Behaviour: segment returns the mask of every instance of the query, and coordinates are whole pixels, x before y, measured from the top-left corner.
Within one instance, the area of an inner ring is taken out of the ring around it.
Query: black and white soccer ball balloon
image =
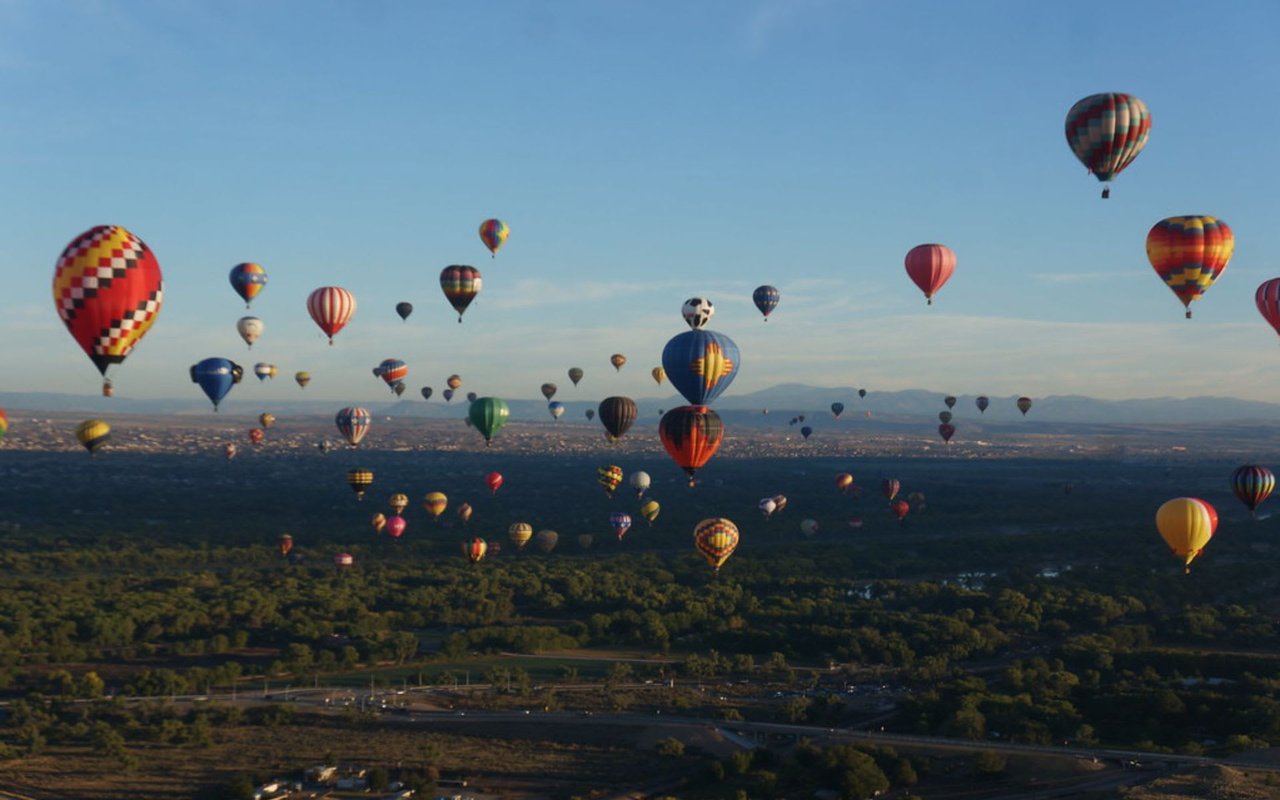
[[[715,312],[712,301],[708,299],[695,297],[685,301],[681,310],[684,319],[691,329],[700,330],[708,323]]]

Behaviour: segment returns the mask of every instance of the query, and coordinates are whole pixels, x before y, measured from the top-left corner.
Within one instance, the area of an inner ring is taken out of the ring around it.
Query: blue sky
[[[536,397],[543,381],[561,384],[561,399],[662,395],[649,376],[667,339],[685,329],[678,310],[685,296],[708,295],[718,307],[711,327],[736,339],[744,360],[732,393],[788,382],[999,395],[1080,393],[1103,397],[1216,394],[1272,400],[1280,342],[1252,305],[1257,284],[1280,273],[1275,251],[1280,128],[1280,5],[1271,2],[1058,4],[1018,2],[179,2],[0,2],[0,233],[5,241],[0,302],[0,390],[97,393],[98,375],[61,325],[49,295],[53,263],[70,238],[96,224],[123,224],[152,246],[166,275],[166,305],[148,337],[113,375],[119,396],[181,397],[195,392],[186,367],[209,355],[313,373],[306,397],[372,403],[388,396],[368,370],[387,356],[407,360],[412,390],[461,372],[469,390],[509,397]],[[1137,94],[1153,113],[1152,140],[1105,200],[1066,146],[1061,123],[1072,102],[1101,90]],[[1192,213],[1222,217],[1237,234],[1234,260],[1187,320],[1145,259],[1145,233],[1161,217]],[[906,250],[932,240],[955,249],[959,268],[929,308],[901,266]],[[306,294],[325,283],[350,288],[360,308],[331,349],[305,312]],[[251,352],[234,333],[244,307],[226,281],[238,261],[261,262],[271,282],[252,308],[267,330]],[[437,287],[439,269],[455,262],[480,267],[486,286],[460,326]],[[478,222],[493,215],[511,224],[511,240],[493,261],[475,236]],[[761,282],[778,286],[783,302],[766,325],[748,299]],[[301,390],[284,378],[231,396],[298,397]],[[564,372],[581,365],[588,378],[574,391]],[[418,309],[406,324],[392,310],[403,299]],[[631,359],[620,374],[607,364],[614,351]]]

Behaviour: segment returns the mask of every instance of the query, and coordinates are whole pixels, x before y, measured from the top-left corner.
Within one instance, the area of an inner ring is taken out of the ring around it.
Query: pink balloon
[[[910,249],[905,258],[905,267],[909,276],[925,295],[928,303],[932,304],[932,297],[950,278],[956,266],[956,255],[950,248],[940,244],[923,244]]]

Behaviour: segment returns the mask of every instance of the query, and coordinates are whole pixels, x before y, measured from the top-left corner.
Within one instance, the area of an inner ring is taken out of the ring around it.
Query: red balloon
[[[354,296],[348,291],[340,287],[326,286],[314,290],[309,296],[307,302],[308,311],[315,322],[329,338],[329,345],[333,344],[333,338],[347,323],[356,310],[356,302]]]
[[[1266,321],[1280,334],[1280,278],[1274,278],[1261,284],[1256,291],[1255,300],[1258,309]]]
[[[486,483],[490,489],[492,494],[496,494],[499,488],[503,485],[504,479],[502,475],[496,471],[488,473],[485,477]]]
[[[956,430],[955,426],[950,424],[945,423],[938,426],[938,431],[945,443],[949,443]]]
[[[924,294],[930,305],[933,295],[944,285],[951,276],[956,266],[956,255],[950,248],[940,244],[922,244],[911,249],[906,256],[905,265],[908,275]]]
[[[659,433],[664,446],[671,457],[689,475],[689,486],[695,486],[695,474],[717,451],[723,439],[724,431],[722,422],[717,413],[705,406],[683,406],[666,412],[660,422]]]
[[[906,517],[910,509],[910,506],[908,502],[904,500],[899,500],[890,504],[890,511],[900,522]]]

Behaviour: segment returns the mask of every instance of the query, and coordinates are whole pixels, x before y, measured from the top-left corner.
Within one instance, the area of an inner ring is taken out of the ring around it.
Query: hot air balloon
[[[335,566],[344,567],[348,567],[354,565],[354,557],[352,554],[345,552],[334,555],[334,562]]]
[[[431,515],[433,519],[438,520],[447,508],[447,497],[444,493],[438,492],[432,492],[425,495],[423,501],[424,509]]]
[[[466,398],[469,402],[474,403],[478,398],[478,394],[473,391],[467,393]]]
[[[949,248],[940,244],[922,244],[911,249],[906,255],[905,266],[909,276],[925,295],[930,306],[933,296],[950,278],[956,266],[956,254]]]
[[[316,445],[317,449],[323,454],[329,452],[334,446],[331,442],[326,439],[321,439]]]
[[[1261,284],[1255,292],[1255,302],[1259,311],[1276,332],[1280,335],[1280,278],[1273,278]]]
[[[1090,173],[1106,184],[1111,181],[1133,161],[1146,144],[1151,126],[1151,116],[1145,104],[1135,96],[1119,93],[1103,93],[1089,96],[1077,102],[1068,112],[1065,123],[1066,139],[1073,152]],[[1111,187],[1104,185],[1101,198],[1109,197]]]
[[[429,400],[433,393],[433,389],[429,386],[425,386],[421,388],[420,393],[424,400]]]
[[[770,518],[777,508],[777,505],[773,497],[765,497],[760,500],[758,504],[758,508],[766,519]]]
[[[7,433],[8,427],[9,425],[7,415],[4,409],[0,409],[0,440],[2,440]]]
[[[575,367],[569,369],[567,374],[574,386],[577,386],[584,375],[584,371],[580,368]]]
[[[492,437],[505,425],[509,415],[509,409],[505,401],[494,397],[483,397],[472,400],[468,413],[468,418],[475,427],[484,437],[487,446],[491,444]]]
[[[623,472],[620,467],[613,465],[598,467],[597,474],[597,481],[600,486],[603,487],[609,497],[612,497],[613,492],[621,482],[623,478]]]
[[[485,556],[488,549],[486,541],[478,536],[461,542],[461,547],[463,555],[473,564],[482,560]]]
[[[262,320],[256,317],[248,316],[239,319],[236,326],[239,334],[250,348],[262,334],[264,327]]]
[[[105,374],[110,365],[121,363],[152,326],[163,301],[163,278],[158,262],[147,245],[124,228],[117,226],[97,226],[77,236],[62,252],[56,264],[52,284],[52,294],[57,312],[72,336],[103,376],[103,395],[111,396],[111,383]]]
[[[650,527],[660,514],[661,506],[657,501],[651,499],[643,504],[640,508],[640,515],[645,518]]]
[[[382,361],[374,370],[375,376],[379,377],[390,387],[394,387],[396,383],[403,381],[407,376],[408,371],[407,366],[404,361],[397,359],[389,358]]]
[[[92,455],[105,445],[109,439],[111,428],[105,421],[98,419],[91,419],[83,422],[77,427],[76,436],[81,445]]]
[[[356,310],[356,300],[350,292],[340,287],[326,286],[314,290],[309,296],[307,302],[308,312],[315,322],[328,337],[329,343],[332,347],[334,337],[348,322]]]
[[[663,366],[672,385],[694,406],[708,405],[732,383],[740,367],[740,355],[737,345],[728,337],[712,331],[699,330],[684,332],[674,337],[665,345],[662,356]]]
[[[690,488],[695,485],[695,475],[717,451],[723,439],[724,431],[722,421],[717,413],[705,406],[683,406],[666,412],[659,424],[659,434],[665,449],[678,466],[688,475]]]
[[[503,246],[509,235],[509,228],[506,223],[501,220],[494,218],[483,221],[479,227],[479,237],[491,253],[491,257],[495,257],[498,250]]]
[[[393,384],[391,388],[394,394],[398,397],[402,396],[406,389],[406,384],[402,381],[398,381]]]
[[[858,394],[860,399],[865,399],[865,398],[867,394],[867,390],[863,389],[859,389]]]
[[[617,353],[610,356],[610,363],[614,366],[616,371],[620,371],[620,370],[627,360],[623,354]]]
[[[1247,465],[1237,468],[1232,475],[1231,482],[1234,493],[1249,510],[1252,518],[1256,518],[1256,508],[1266,500],[1274,490],[1276,482],[1275,476],[1268,468],[1254,465]]]
[[[451,400],[454,395],[454,390],[446,388],[442,393],[442,395],[448,404]]]
[[[646,471],[635,471],[629,477],[628,482],[630,487],[636,490],[636,498],[643,498],[646,491],[650,488],[651,482],[651,477]]]
[[[251,302],[266,286],[268,277],[264,269],[258,264],[248,262],[235,265],[230,271],[229,280],[233,289],[246,303],[246,308],[249,308]]]
[[[1023,396],[1018,398],[1016,402],[1016,405],[1024,417],[1032,405],[1032,400],[1028,397]]]
[[[1217,512],[1212,506],[1203,500],[1187,497],[1179,497],[1166,502],[1157,510],[1156,525],[1161,536],[1174,554],[1184,559],[1184,573],[1189,573],[1189,565],[1201,552],[1215,533],[1218,522]]]
[[[407,522],[402,516],[396,515],[387,519],[386,524],[386,529],[391,538],[398,539],[403,534],[407,527]]]
[[[981,414],[985,412],[989,405],[989,398],[986,396],[980,396],[975,399],[975,404]]]
[[[944,422],[938,426],[938,430],[939,434],[943,439],[945,443],[949,443],[956,431],[955,426]]]
[[[800,522],[800,529],[803,535],[807,537],[812,537],[819,531],[820,527],[819,523],[815,519],[808,518]]]
[[[762,285],[755,289],[753,293],[753,301],[758,310],[761,312],[766,322],[771,312],[776,308],[780,301],[780,293],[775,287],[767,285]]]
[[[261,382],[275,377],[278,373],[278,369],[275,365],[264,362],[260,362],[254,365],[254,373]]]
[[[785,509],[788,503],[788,499],[783,495],[779,494],[772,497],[774,505],[774,513],[780,513]]]
[[[807,440],[811,436],[813,432],[813,427],[805,425],[801,427],[800,432],[803,438]]]
[[[485,482],[491,492],[491,496],[495,494],[504,483],[504,479],[502,475],[495,470],[486,474],[485,478]]]
[[[843,403],[835,402],[831,404],[831,410],[834,418],[838,418],[843,412],[845,407]]]
[[[566,409],[563,403],[557,401],[553,401],[548,404],[548,411],[553,418],[554,419],[559,419],[564,413]]]
[[[541,385],[540,390],[542,394],[547,401],[551,401],[557,391],[557,386],[553,383],[545,383]]]
[[[259,445],[265,440],[265,432],[260,428],[253,428],[248,431],[247,436],[252,445]]]
[[[897,518],[900,522],[905,519],[910,510],[910,506],[908,502],[904,500],[898,500],[889,504],[890,513]]]
[[[717,576],[721,567],[733,553],[739,543],[739,533],[736,525],[728,519],[720,518],[707,518],[696,524],[693,535],[695,547],[712,567]]]
[[[1166,218],[1154,225],[1147,237],[1146,247],[1149,261],[1157,273],[1186,307],[1186,318],[1191,318],[1190,303],[1199,298],[1226,269],[1234,248],[1234,235],[1225,222],[1209,216],[1182,216]]]
[[[390,497],[388,502],[394,514],[399,515],[407,508],[409,501],[408,496],[403,493],[393,493]]]
[[[509,529],[509,540],[516,546],[518,550],[523,548],[533,537],[533,528],[528,522],[518,522],[512,524]]]
[[[913,507],[915,511],[919,512],[925,508],[925,497],[924,493],[917,491],[913,491],[907,496],[907,500]]]
[[[852,474],[845,472],[840,472],[835,477],[835,484],[838,491],[845,492],[854,484],[854,478]]]
[[[599,404],[597,413],[608,433],[615,439],[622,437],[631,427],[638,415],[638,410],[636,404],[631,398],[618,396],[611,396],[606,398]]]
[[[375,531],[375,533],[381,533],[385,530],[387,523],[387,519],[385,515],[381,513],[375,513],[371,519],[371,524]]]
[[[951,412],[945,410],[940,412],[939,412],[938,416],[941,423],[946,424],[951,422],[952,416]]]
[[[712,301],[704,298],[694,297],[686,300],[683,304],[681,310],[682,317],[692,330],[700,330],[708,323],[715,312]]]
[[[595,415],[595,410],[589,408],[584,411],[587,420],[589,421],[593,420]]]
[[[614,512],[610,514],[609,523],[613,529],[619,541],[622,540],[632,524],[632,519],[630,515],[624,512]]]
[[[881,481],[881,490],[886,500],[893,501],[900,489],[900,482],[896,479],[890,479],[886,478]]]
[[[190,367],[189,372],[192,381],[198,384],[217,410],[218,405],[234,385],[239,383],[243,375],[243,368],[234,362],[221,358],[207,358]]]
[[[301,387],[305,388],[310,383],[311,379],[309,372],[304,371],[300,371],[295,374],[295,382]]]
[[[413,305],[408,302],[400,302],[395,305],[395,311],[404,322],[413,313]]]
[[[281,533],[277,540],[277,546],[281,556],[287,556],[293,546],[293,537],[287,533]]]
[[[948,409],[953,409],[957,401],[957,398],[953,396],[946,396],[944,399],[944,403]]]
[[[473,267],[464,265],[451,265],[443,269],[440,275],[441,289],[449,302],[458,314],[458,322],[462,323],[462,315],[481,290],[482,286],[482,277],[480,271]]]
[[[457,507],[456,514],[460,522],[465,525],[471,518],[473,513],[473,509],[468,503],[464,502]]]
[[[358,500],[362,500],[365,491],[372,483],[374,478],[374,474],[371,470],[360,468],[353,468],[347,472],[346,479],[348,484],[356,494]]]
[[[370,412],[362,407],[347,407],[340,410],[335,416],[335,424],[338,430],[352,447],[357,446],[366,435],[371,425],[372,418]]]
[[[224,453],[227,460],[229,461],[234,459],[238,453],[238,447],[233,443],[227,443],[224,447]]]
[[[555,547],[558,542],[558,534],[555,530],[545,529],[538,531],[535,537],[535,546],[544,553],[550,553]]]
[[[446,379],[446,385],[451,389],[456,391],[458,389],[463,385],[463,382],[459,375],[453,374]]]
[[[660,366],[656,366],[651,371],[651,375],[657,384],[661,385],[666,376],[665,370]]]

